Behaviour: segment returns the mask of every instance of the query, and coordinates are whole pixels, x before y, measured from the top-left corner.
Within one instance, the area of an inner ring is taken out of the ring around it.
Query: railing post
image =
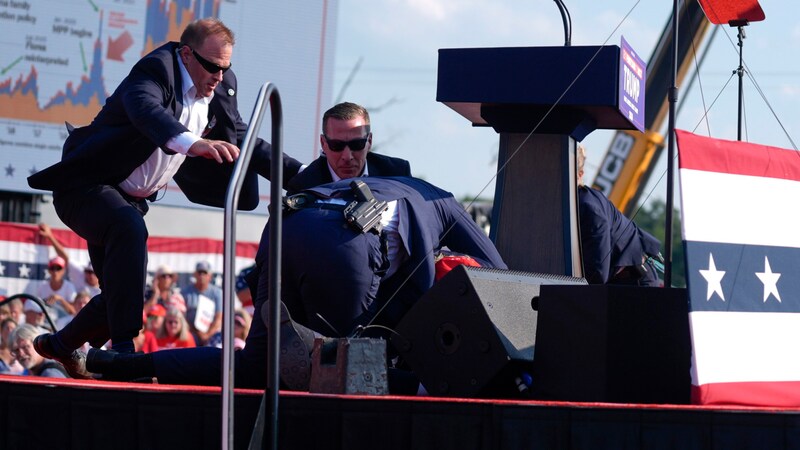
[[[272,124],[271,187],[270,218],[271,227],[270,236],[271,242],[270,265],[271,274],[269,291],[270,299],[280,299],[281,217],[277,200],[282,197],[282,108],[279,93],[274,84],[267,82],[260,89],[246,135],[227,190],[225,205],[223,269],[223,303],[222,428],[222,437],[221,448],[225,450],[234,448],[234,383],[233,344],[235,279],[236,211],[240,193],[262,122],[267,103],[271,105]],[[278,302],[273,300],[270,304],[271,310],[269,358],[268,364],[269,368],[267,390],[270,394],[271,417],[270,428],[271,448],[277,448],[278,368],[279,325]]]

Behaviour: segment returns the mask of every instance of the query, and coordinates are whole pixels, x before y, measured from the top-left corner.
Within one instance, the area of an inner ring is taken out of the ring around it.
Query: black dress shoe
[[[314,335],[313,331],[293,321],[285,304],[280,302],[280,341],[279,366],[280,379],[289,390],[308,391],[311,377],[311,360],[310,353],[313,347]],[[268,329],[270,324],[268,301],[262,307],[262,318]]]
[[[67,372],[72,378],[79,379],[92,379],[93,377],[86,367],[86,354],[79,350],[75,350],[67,356],[59,356],[54,350],[51,341],[52,334],[47,333],[35,337],[33,341],[33,345],[36,352],[43,357],[57,361],[62,364]]]
[[[113,363],[118,353],[112,350],[107,351],[94,348],[89,348],[87,355],[87,370],[90,366],[93,372],[102,375],[109,370],[113,368]]]
[[[120,353],[113,350],[102,350],[93,348],[88,351],[86,358],[86,367],[90,372],[98,374],[102,380],[115,381],[130,381],[151,378],[152,374],[144,373],[145,363],[149,356],[142,353]]]

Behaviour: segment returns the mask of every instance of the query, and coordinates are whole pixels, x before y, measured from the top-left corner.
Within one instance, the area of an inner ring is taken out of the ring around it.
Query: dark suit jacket
[[[333,181],[328,165],[326,156],[322,155],[310,164],[309,166],[286,183],[287,187],[287,191],[291,194],[307,189],[324,184],[329,183]],[[410,163],[406,160],[369,152],[366,158],[367,164],[367,168],[369,176],[402,176],[411,177]]]
[[[30,187],[45,190],[67,190],[76,187],[97,184],[117,185],[124,180],[158,148],[164,149],[168,140],[187,130],[178,120],[182,109],[182,81],[176,53],[179,43],[171,42],[160,47],[142,58],[120,84],[90,125],[74,129],[64,144],[61,161],[28,177]],[[218,164],[214,160],[188,157],[175,177],[176,182],[191,201],[212,206],[224,206],[225,194],[234,165],[229,163]],[[230,142],[241,147],[247,128],[238,111],[236,77],[232,70],[225,73],[223,81],[217,87],[209,108],[209,125],[202,137]],[[254,209],[258,203],[257,173],[269,178],[271,146],[260,138],[255,146],[249,170],[241,192],[239,207],[243,209]],[[301,164],[297,160],[283,156],[284,179],[288,180],[296,174]]]
[[[653,236],[642,230],[632,221],[626,217],[600,191],[582,186],[579,190],[579,214],[581,239],[585,277],[591,283],[600,284],[607,283],[620,268],[640,266],[644,255],[658,256],[660,250],[660,242]]]
[[[357,179],[366,182],[376,199],[388,201],[397,200],[399,222],[398,231],[408,256],[394,275],[381,281],[378,298],[370,308],[373,312],[378,311],[388,299],[392,298],[393,304],[383,312],[383,322],[394,325],[405,313],[435,282],[435,253],[444,246],[453,251],[469,255],[480,261],[483,267],[508,269],[493,244],[452,194],[422,180],[409,177],[379,177],[369,176]],[[337,197],[349,200],[354,199],[349,186],[354,179],[347,179],[306,190],[322,197]]]

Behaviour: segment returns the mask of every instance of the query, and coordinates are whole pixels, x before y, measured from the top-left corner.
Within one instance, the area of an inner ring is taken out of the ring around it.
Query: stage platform
[[[383,397],[345,396],[284,392],[280,393],[279,448],[339,450],[430,449],[441,450],[576,449],[800,449],[800,409],[717,407],[461,399],[387,396]],[[221,444],[221,400],[219,388],[66,380],[32,377],[0,376],[0,449],[218,449]],[[237,390],[235,400],[235,448],[247,448],[263,391]]]

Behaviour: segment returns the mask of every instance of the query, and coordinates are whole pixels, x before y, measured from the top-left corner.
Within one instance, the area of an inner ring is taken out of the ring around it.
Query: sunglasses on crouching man
[[[194,57],[207,72],[214,74],[220,72],[225,73],[231,68],[232,64],[230,64],[226,67],[223,67],[204,58],[200,55],[193,49],[190,48]]]
[[[371,133],[368,133],[366,137],[362,138],[354,139],[347,141],[339,140],[335,140],[331,139],[324,135],[323,136],[330,150],[337,153],[343,151],[347,146],[353,151],[360,151],[364,149],[371,136]]]

